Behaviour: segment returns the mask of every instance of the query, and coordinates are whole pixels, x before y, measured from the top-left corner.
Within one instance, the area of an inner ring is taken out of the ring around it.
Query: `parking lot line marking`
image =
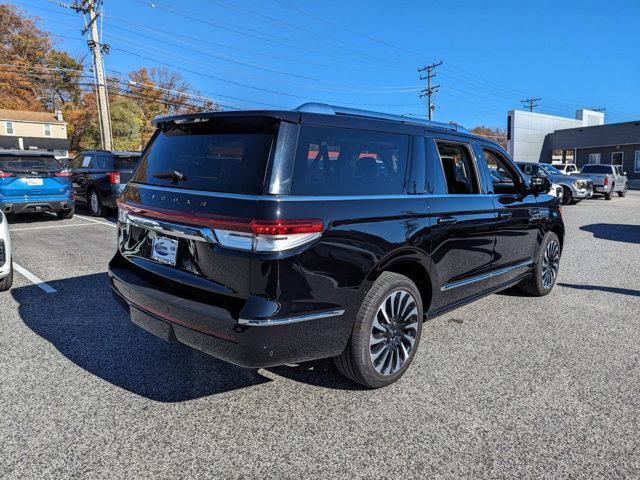
[[[13,263],[13,268],[19,273],[45,292],[48,293],[55,293],[58,291],[21,266],[14,262]]]
[[[86,217],[81,215],[75,214],[76,217],[81,218],[85,220],[100,224],[117,228],[117,225],[115,224],[110,223],[97,220],[93,219],[94,218]]]
[[[72,227],[85,226],[91,226],[96,225],[93,223],[83,223],[79,224],[56,225],[36,227],[14,228],[9,230],[12,232],[16,231],[35,230],[45,229],[58,228]]]

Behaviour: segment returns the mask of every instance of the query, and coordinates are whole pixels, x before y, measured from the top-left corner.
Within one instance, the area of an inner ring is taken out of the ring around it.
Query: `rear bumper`
[[[24,202],[0,201],[0,209],[5,213],[12,213],[16,214],[25,213],[50,212],[58,212],[73,209],[74,207],[74,202],[68,199],[62,200],[44,200],[34,199]]]
[[[295,317],[252,320],[236,315],[224,308],[175,295],[155,286],[124,266],[116,258],[110,263],[109,273],[114,296],[129,313],[132,321],[149,332],[168,341],[176,341],[218,358],[244,367],[257,368],[311,360],[339,355],[345,348],[352,324],[344,314],[344,309],[333,309],[329,311],[313,312]]]

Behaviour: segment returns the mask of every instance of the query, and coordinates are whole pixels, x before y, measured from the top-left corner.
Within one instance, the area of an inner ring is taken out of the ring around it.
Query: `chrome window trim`
[[[512,271],[520,268],[533,266],[534,262],[532,261],[526,261],[515,265],[491,271],[487,273],[466,279],[454,282],[448,283],[441,287],[440,291],[445,291],[468,285],[474,283],[492,278]]]
[[[231,198],[245,200],[274,201],[278,202],[285,201],[307,201],[330,200],[355,200],[388,199],[397,199],[426,198],[431,194],[404,194],[382,195],[324,196],[283,195],[262,195],[240,194],[217,192],[198,190],[183,189],[172,187],[148,185],[134,182],[130,182],[131,185],[141,188],[175,193],[201,195],[210,197]]]
[[[318,313],[314,313],[297,316],[293,316],[280,318],[252,319],[247,319],[239,318],[238,323],[242,325],[255,326],[273,326],[290,324],[299,322],[329,318],[343,315],[345,311],[344,308],[330,311]]]

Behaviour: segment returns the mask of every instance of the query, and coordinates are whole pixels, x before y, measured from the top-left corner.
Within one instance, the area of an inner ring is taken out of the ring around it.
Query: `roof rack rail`
[[[395,121],[403,123],[426,126],[467,133],[468,131],[462,126],[452,123],[437,122],[401,115],[343,107],[320,103],[312,102],[300,105],[296,110],[301,112],[360,117],[373,118]]]

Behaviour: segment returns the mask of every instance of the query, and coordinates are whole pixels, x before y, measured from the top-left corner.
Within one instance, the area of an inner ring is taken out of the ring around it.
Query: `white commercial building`
[[[513,159],[519,162],[539,162],[546,135],[557,130],[598,125],[604,124],[604,113],[585,109],[577,110],[575,119],[527,111],[515,110],[508,112],[507,138],[507,148]],[[561,160],[573,163],[575,157],[573,152],[566,152],[554,152],[553,160]]]

